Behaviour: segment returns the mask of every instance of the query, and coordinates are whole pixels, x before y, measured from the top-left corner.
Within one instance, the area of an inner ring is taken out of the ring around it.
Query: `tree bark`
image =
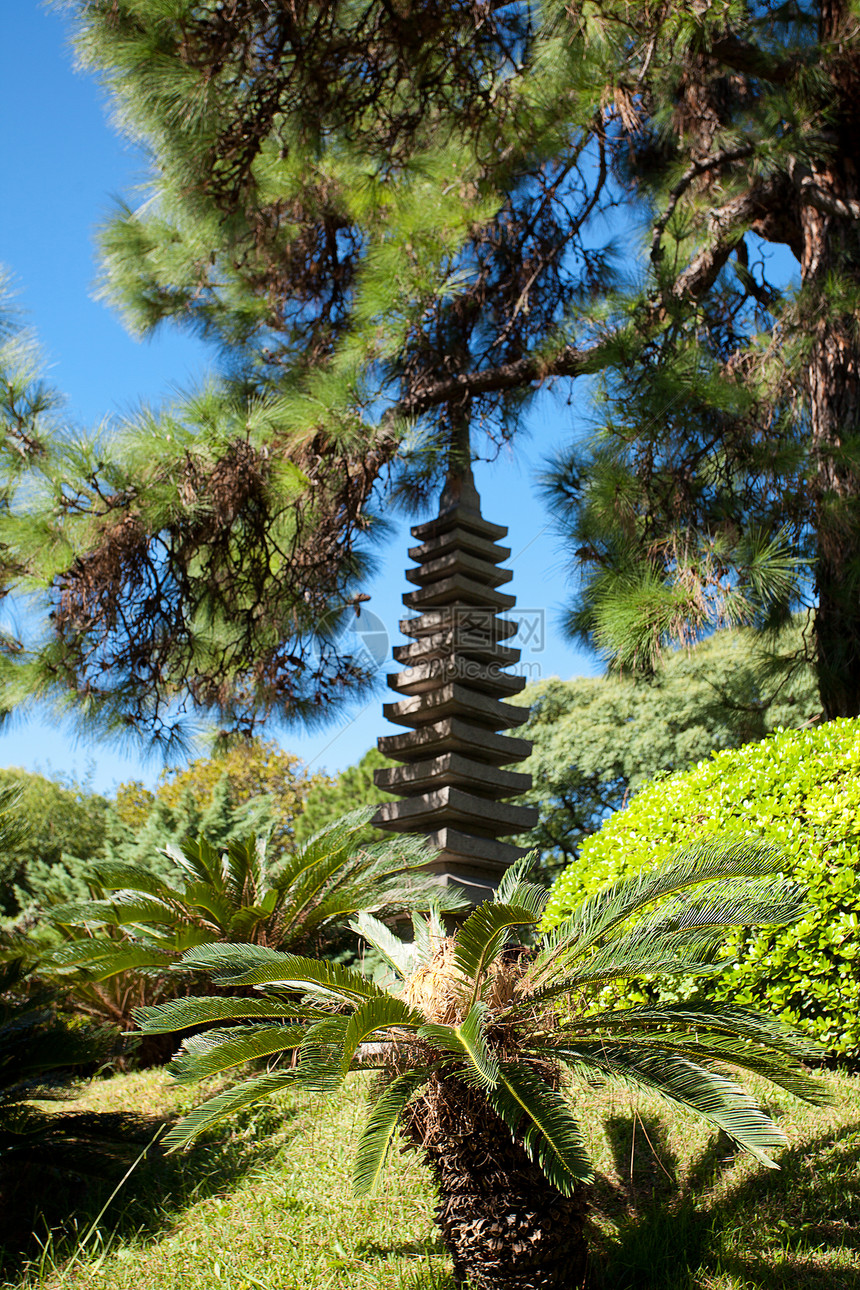
[[[584,1230],[585,1187],[569,1198],[556,1191],[481,1095],[457,1081],[441,1081],[412,1105],[405,1129],[414,1147],[422,1152],[434,1175],[441,1197],[435,1215],[444,1243],[452,1257],[455,1281],[477,1290],[577,1290],[584,1282],[587,1258]]]
[[[860,223],[848,210],[860,197],[860,176],[857,165],[860,118],[857,95],[860,90],[860,56],[840,44],[840,35],[851,16],[843,0],[824,0],[821,7],[820,38],[834,49],[829,70],[835,108],[831,121],[835,137],[831,154],[801,179],[801,186],[821,196],[818,201],[804,200],[801,217],[803,239],[801,263],[806,329],[811,341],[805,377],[812,450],[810,486],[815,536],[815,588],[818,599],[815,628],[821,702],[827,719],[860,716],[860,474],[857,457],[860,446],[860,331],[856,303],[860,290]]]

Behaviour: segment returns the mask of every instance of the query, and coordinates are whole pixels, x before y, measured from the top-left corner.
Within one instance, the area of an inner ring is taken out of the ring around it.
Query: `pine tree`
[[[418,6],[344,0],[321,6],[145,0],[74,0],[82,58],[106,79],[123,125],[150,149],[155,177],[146,203],[122,209],[103,231],[104,290],[141,335],[170,320],[210,339],[223,357],[221,379],[159,413],[142,411],[112,443],[64,449],[46,476],[35,521],[31,488],[1,535],[20,584],[49,588],[54,612],[42,649],[6,654],[19,693],[70,693],[101,721],[173,735],[179,700],[245,731],[271,713],[310,721],[369,680],[359,661],[337,655],[335,624],[350,612],[392,497],[415,505],[473,445],[491,453],[514,433],[542,381],[603,371],[611,411],[596,450],[558,465],[553,492],[578,558],[592,573],[571,626],[636,666],[653,667],[661,642],[733,622],[775,628],[805,602],[815,615],[809,639],[827,715],[858,710],[857,479],[854,223],[860,208],[852,186],[854,37],[848,6],[807,0],[797,6],[629,5],[423,0]],[[649,256],[635,293],[619,291],[604,218],[623,202],[651,226]],[[790,291],[763,276],[757,247],[784,244],[800,258],[801,289]]]
[[[803,655],[816,661],[822,706],[827,718],[860,714],[860,239],[860,184],[856,162],[860,52],[854,8],[844,0],[801,0],[799,4],[721,5],[695,2],[663,11],[639,6],[624,85],[636,96],[618,172],[650,224],[646,288],[616,304],[632,321],[602,382],[606,403],[603,431],[586,450],[562,455],[550,477],[550,492],[586,583],[570,624],[623,664],[652,669],[661,644],[739,621],[774,630],[798,607],[809,614]]]
[[[568,337],[565,316],[602,275],[606,257],[587,229],[595,198],[590,141],[604,77],[600,59],[525,6],[433,0],[408,13],[396,5],[275,6],[250,0],[223,5],[122,0],[76,2],[81,57],[106,78],[124,126],[151,150],[155,178],[145,205],[121,210],[103,231],[104,291],[141,335],[168,321],[192,328],[218,346],[223,377],[159,414],[145,409],[108,442],[60,453],[43,483],[40,512],[28,493],[2,536],[28,584],[47,588],[53,605],[49,631],[40,648],[7,657],[16,694],[71,694],[99,724],[175,738],[183,704],[245,732],[270,714],[310,721],[324,719],[332,703],[370,681],[360,661],[337,653],[337,630],[370,565],[373,539],[384,532],[381,490],[419,500],[438,485],[470,422],[485,426],[495,446],[509,435],[545,372],[579,372],[587,360]],[[605,178],[604,126],[597,122],[598,173]]]

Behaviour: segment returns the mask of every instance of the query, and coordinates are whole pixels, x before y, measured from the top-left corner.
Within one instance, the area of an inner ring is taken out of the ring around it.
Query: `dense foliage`
[[[308,796],[316,789],[323,798],[327,795],[325,776],[309,774],[300,759],[272,742],[253,737],[194,760],[187,765],[163,770],[154,793],[135,780],[118,786],[114,809],[121,822],[135,832],[135,852],[121,858],[144,861],[154,848],[203,832],[215,848],[253,832],[268,835],[271,853],[277,856],[294,849],[298,824],[306,808]],[[313,829],[303,828],[302,839],[347,811],[336,811]]]
[[[722,4],[709,0],[662,7],[635,5],[619,81],[631,96],[625,148],[614,154],[620,176],[645,227],[643,267],[631,290],[609,302],[610,317],[625,319],[602,380],[599,433],[558,456],[549,489],[583,580],[569,625],[612,655],[648,671],[661,644],[740,620],[771,628],[801,605],[810,617],[802,655],[815,658],[825,716],[860,716],[860,342],[856,324],[860,291],[860,184],[857,154],[860,35],[852,0]],[[629,8],[599,3],[596,24],[622,22]]]
[[[354,765],[346,768],[329,781],[315,784],[308,792],[303,812],[296,821],[295,833],[298,841],[303,841],[341,816],[358,809],[390,800],[392,795],[374,785],[373,771],[394,764],[373,747]],[[384,835],[381,830],[367,829],[366,840],[380,840]]]
[[[14,791],[18,799],[16,813],[21,826],[20,834],[6,846],[0,859],[0,913],[10,918],[37,901],[68,898],[85,892],[85,887],[75,882],[73,877],[102,853],[111,824],[109,800],[79,785],[15,768],[0,769],[0,790]]]
[[[7,1244],[19,1246],[27,1239],[41,1191],[49,1184],[52,1190],[85,1173],[103,1177],[124,1154],[132,1137],[134,1117],[55,1113],[45,1108],[45,1101],[57,1100],[79,1075],[92,1072],[117,1052],[117,1031],[84,1023],[61,1013],[55,991],[35,973],[39,965],[26,938],[4,937],[0,941],[0,1263]],[[0,789],[0,851],[19,844],[23,830],[15,791],[4,785]]]
[[[726,947],[732,961],[708,989],[710,997],[770,1011],[820,1041],[831,1053],[857,1063],[860,1052],[860,720],[835,721],[807,730],[778,732],[761,743],[719,753],[688,772],[663,779],[641,792],[627,809],[612,816],[552,888],[545,925],[560,925],[586,894],[601,889],[604,884],[658,867],[679,845],[734,837],[776,845],[784,852],[786,870],[809,889],[809,908],[800,922],[780,930],[761,930],[733,938]],[[658,1002],[678,998],[678,987],[654,981],[644,994]],[[695,982],[685,982],[686,993],[695,992]],[[641,1001],[644,992],[637,990],[630,996]]]
[[[338,652],[336,628],[360,588],[384,516],[383,491],[420,503],[447,468],[463,465],[472,424],[498,443],[511,435],[543,380],[605,372],[603,434],[558,461],[549,485],[570,549],[587,574],[570,626],[610,653],[647,672],[664,642],[730,623],[773,628],[802,606],[811,616],[802,651],[815,661],[826,716],[860,711],[857,527],[860,360],[853,324],[860,271],[855,232],[860,206],[854,161],[858,40],[849,3],[648,5],[424,1],[405,15],[389,3],[282,6],[244,0],[226,7],[185,0],[74,0],[82,56],[106,81],[123,125],[152,153],[153,189],[139,209],[123,207],[103,231],[104,290],[142,334],[167,320],[195,329],[219,347],[225,376],[161,412],[132,417],[109,444],[50,439],[51,392],[9,358],[3,551],[9,586],[46,593],[53,611],[42,640],[9,638],[3,653],[9,696],[64,694],[101,725],[177,739],[188,708],[247,731],[271,713],[312,722],[371,679],[357,658]],[[623,207],[651,226],[647,265],[621,290],[603,219]],[[767,244],[788,248],[798,265],[777,281],[767,267]]]
[[[219,347],[226,376],[160,413],[142,412],[107,442],[71,445],[59,438],[30,464],[35,484],[14,494],[4,535],[7,574],[16,586],[47,590],[54,610],[42,641],[10,641],[5,660],[18,694],[69,695],[101,726],[179,740],[188,708],[207,713],[221,726],[249,730],[271,714],[309,722],[323,720],[337,700],[372,683],[370,669],[337,647],[338,629],[370,565],[373,539],[385,530],[377,488],[416,458],[408,479],[422,494],[427,476],[437,480],[455,427],[465,424],[474,398],[500,437],[555,348],[558,370],[580,370],[581,358],[559,330],[560,311],[587,290],[603,258],[584,232],[592,207],[585,139],[567,120],[577,82],[592,80],[580,45],[544,29],[516,5],[487,23],[482,3],[437,4],[407,24],[385,4],[338,4],[296,12],[251,1],[230,7],[82,0],[76,7],[82,56],[107,81],[123,123],[153,154],[153,190],[141,209],[123,208],[103,232],[106,292],[141,334],[169,319],[197,330]],[[486,388],[462,389],[460,371],[481,365],[485,354],[500,374]],[[545,69],[534,85],[518,66],[523,57]],[[415,418],[427,414],[439,434],[415,436]],[[595,85],[582,96],[582,117],[592,121]]]
[[[583,1185],[591,1176],[589,1157],[574,1108],[577,1079],[604,1079],[645,1088],[696,1112],[766,1164],[785,1139],[775,1123],[723,1069],[756,1072],[799,1096],[814,1099],[821,1093],[799,1063],[813,1047],[776,1023],[741,1008],[707,1005],[606,1009],[599,1000],[602,985],[641,974],[713,973],[721,965],[713,956],[723,933],[741,919],[754,925],[792,923],[804,907],[801,887],[772,875],[777,858],[764,849],[742,847],[687,850],[658,868],[586,898],[566,922],[528,948],[516,940],[541,920],[547,892],[528,881],[528,859],[508,869],[494,900],[479,907],[449,936],[437,916],[414,920],[414,942],[403,942],[380,920],[362,914],[352,925],[386,962],[388,986],[331,963],[253,946],[206,946],[187,952],[183,963],[244,994],[191,999],[140,1011],[139,1020],[149,1034],[203,1025],[206,1030],[186,1040],[171,1069],[180,1080],[193,1081],[235,1070],[244,1061],[266,1057],[270,1066],[205,1102],[173,1129],[168,1140],[175,1148],[269,1094],[293,1086],[333,1093],[352,1068],[373,1073],[378,1086],[357,1150],[353,1182],[359,1195],[373,1188],[381,1174],[398,1125],[431,1166],[441,1195],[436,1219],[453,1258],[455,1279],[483,1290],[571,1286],[584,1272]]]
[[[15,786],[20,796],[19,813],[24,828],[20,839],[6,851],[0,863],[5,912],[13,922],[33,921],[37,910],[88,896],[88,875],[95,860],[145,866],[167,880],[177,877],[176,864],[163,852],[203,833],[217,850],[253,834],[269,836],[269,854],[275,859],[295,849],[296,824],[301,818],[308,793],[325,785],[324,776],[308,774],[301,760],[270,742],[252,738],[181,767],[163,770],[154,792],[136,780],[121,784],[110,799],[81,787],[14,769],[0,770],[0,785]],[[346,811],[327,813],[326,824]],[[304,829],[305,840],[315,830]]]
[[[770,657],[760,652],[751,633],[723,631],[690,649],[669,652],[660,671],[650,680],[612,675],[564,681],[553,678],[526,689],[521,701],[531,704],[530,719],[517,733],[533,742],[532,754],[522,767],[533,775],[533,789],[521,799],[539,806],[540,817],[534,829],[519,840],[525,845],[538,848],[546,873],[575,858],[582,844],[611,813],[626,805],[631,796],[657,775],[690,768],[713,751],[761,739],[778,727],[801,727],[818,715],[820,709],[814,674],[809,666],[790,676],[772,672]],[[787,632],[777,647],[793,648]]]

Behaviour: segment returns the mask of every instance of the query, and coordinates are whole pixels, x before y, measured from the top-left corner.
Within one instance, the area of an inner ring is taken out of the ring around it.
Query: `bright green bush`
[[[585,843],[579,860],[568,867],[553,887],[543,926],[555,925],[587,894],[616,879],[660,862],[680,846],[699,840],[747,838],[775,843],[790,857],[790,873],[809,887],[809,914],[793,927],[747,934],[726,946],[731,961],[719,982],[710,982],[710,998],[733,999],[739,1006],[770,1010],[822,1042],[835,1055],[857,1063],[860,1048],[860,719],[834,721],[810,730],[779,731],[762,742],[718,753],[692,770],[652,783]],[[672,995],[656,981],[640,987],[648,997],[667,1001]],[[695,982],[689,981],[686,993],[695,992]]]

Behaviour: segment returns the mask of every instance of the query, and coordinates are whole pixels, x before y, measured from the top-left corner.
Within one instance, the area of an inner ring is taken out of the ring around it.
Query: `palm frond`
[[[636,926],[643,936],[698,928],[724,931],[738,926],[779,926],[797,921],[809,907],[805,890],[792,880],[770,880],[766,884],[749,880],[733,880],[707,884],[701,891],[674,896]]]
[[[356,863],[354,858],[346,847],[323,856],[311,865],[305,867],[300,878],[293,882],[283,906],[285,938],[289,937],[290,931],[300,925],[310,930],[329,916],[320,911],[321,893],[328,891],[332,899],[339,885],[345,883],[349,875],[349,868]],[[354,899],[343,899],[336,902],[330,917],[351,912],[354,908]]]
[[[728,966],[730,961],[720,953],[728,932],[740,925],[763,926],[783,925],[797,920],[807,907],[805,892],[790,880],[773,881],[764,888],[759,881],[735,880],[720,884],[708,884],[703,892],[680,894],[629,928],[613,928],[605,939],[595,937],[585,949],[580,943],[557,945],[550,960],[539,967],[536,963],[521,983],[520,990],[525,993],[538,982],[551,983],[533,991],[533,999],[546,998],[591,984],[657,973],[664,976],[708,974]]]
[[[722,1073],[678,1054],[657,1052],[623,1042],[610,1043],[605,1040],[590,1040],[573,1045],[570,1060],[576,1061],[582,1070],[599,1071],[628,1086],[653,1091],[667,1100],[690,1108],[715,1127],[722,1130],[740,1146],[767,1167],[777,1167],[770,1153],[786,1144],[785,1135],[742,1087]]]
[[[316,1019],[323,1015],[320,1010],[309,1010],[297,1002],[282,1000],[274,996],[247,999],[227,996],[193,996],[188,998],[172,1000],[163,1004],[138,1008],[133,1011],[133,1018],[140,1031],[147,1034],[162,1034],[219,1021],[277,1017],[290,1018],[307,1018],[309,1014]]]
[[[373,1190],[383,1171],[399,1120],[406,1106],[416,1091],[425,1081],[427,1077],[409,1073],[396,1077],[377,1100],[364,1127],[357,1147],[352,1176],[353,1193],[357,1197],[365,1196]]]
[[[185,838],[179,847],[169,845],[164,849],[194,883],[223,892],[226,886],[224,869],[222,865],[220,853],[203,837],[194,838],[189,836]]]
[[[168,1072],[179,1082],[187,1083],[210,1077],[232,1068],[263,1057],[268,1057],[297,1049],[307,1036],[305,1027],[277,1024],[268,1026],[252,1025],[238,1025],[224,1029],[214,1028],[185,1040],[180,1051],[169,1065]]]
[[[777,872],[786,865],[785,857],[774,848],[739,843],[727,846],[701,845],[684,850],[662,865],[606,887],[585,900],[571,916],[543,938],[543,944],[529,972],[529,983],[535,987],[552,979],[557,961],[572,952],[581,954],[637,912],[660,899],[706,883],[739,878],[758,879]]]
[[[187,1145],[202,1133],[244,1109],[269,1096],[296,1083],[297,1069],[267,1073],[241,1083],[202,1103],[180,1121],[168,1134],[164,1140],[164,1144],[168,1151],[175,1151]]]
[[[545,887],[527,881],[528,875],[535,864],[537,852],[532,851],[517,861],[506,870],[493,897],[494,903],[502,905],[519,906],[531,909],[539,920],[542,916],[550,894]]]
[[[439,946],[446,938],[447,934],[440,917],[438,907],[432,905],[427,916],[421,917],[414,913],[412,917],[413,935],[413,947],[418,963],[424,966],[428,966]]]
[[[349,924],[351,930],[373,947],[398,976],[404,979],[414,970],[415,962],[414,946],[406,944],[393,934],[385,923],[362,910]]]
[[[307,872],[333,856],[339,857],[341,864],[345,865],[352,859],[357,859],[355,839],[375,813],[375,806],[357,809],[328,824],[311,837],[290,857],[279,865],[272,877],[273,885],[283,894],[290,892],[294,899],[294,890]]]
[[[352,1003],[385,994],[382,990],[358,972],[326,960],[317,960],[253,945],[207,944],[190,950],[181,961],[182,966],[210,972],[221,984],[235,986],[269,986],[295,992],[315,994]]]
[[[235,910],[235,906],[229,894],[218,889],[214,884],[206,882],[189,882],[185,887],[184,902],[188,910],[202,912],[215,931],[222,932],[227,928]]]
[[[303,1087],[318,1094],[329,1094],[339,1087],[343,1078],[341,1066],[346,1034],[350,1018],[343,1015],[331,1015],[308,1026],[299,1054],[298,1078]]]
[[[147,894],[166,902],[181,901],[182,893],[144,867],[122,862],[108,862],[100,861],[92,869],[93,874],[100,886],[107,890],[128,890]]]
[[[231,840],[226,847],[226,874],[228,891],[233,901],[240,904],[247,900],[250,894],[259,892],[263,884],[263,875],[265,867],[265,842],[263,838],[252,837]]]
[[[308,927],[334,921],[357,910],[375,914],[404,911],[428,911],[434,907],[450,912],[459,912],[468,904],[467,900],[452,887],[441,887],[436,876],[410,873],[387,876],[373,876],[369,870],[364,869],[338,883],[332,893],[324,896],[305,916]]]
[[[473,1005],[465,1019],[458,1025],[424,1024],[418,1032],[421,1038],[464,1060],[467,1064],[467,1071],[473,1074],[478,1085],[486,1089],[495,1088],[499,1078],[499,1065],[487,1042],[484,1031],[488,1010],[484,1002],[478,1001]]]
[[[154,923],[158,925],[171,922],[175,917],[174,907],[157,898],[146,899],[136,892],[124,890],[116,894],[113,899],[104,899],[70,902],[50,907],[49,914],[51,923],[63,925],[84,925],[91,923],[113,926]]]
[[[161,948],[151,943],[85,937],[53,948],[44,954],[40,962],[41,970],[48,974],[84,973],[88,981],[100,982],[125,971],[147,968],[163,968],[170,965],[172,957]]]
[[[333,821],[328,823],[306,840],[297,854],[305,863],[312,864],[324,854],[349,846],[353,837],[369,823],[379,807],[373,805],[357,808]]]
[[[346,1075],[361,1044],[373,1034],[394,1027],[416,1029],[422,1025],[424,1018],[402,1000],[385,993],[361,1003],[349,1019],[344,1038],[341,1065],[342,1074]]]
[[[528,1040],[522,1049],[537,1059],[567,1061],[583,1041],[613,1044],[619,1040],[655,1054],[668,1053],[699,1060],[714,1060],[761,1076],[803,1100],[817,1104],[827,1104],[827,1089],[805,1070],[800,1061],[822,1057],[823,1049],[784,1029],[775,1019],[738,1011],[720,1012],[677,1006],[665,1009],[622,1009],[579,1018],[569,1026],[553,1027],[551,1032]]]
[[[511,928],[519,925],[536,923],[539,917],[533,910],[523,906],[502,905],[489,901],[476,908],[458,930],[456,935],[453,959],[454,965],[473,984],[472,1003],[478,995],[483,974],[503,946]]]
[[[635,931],[596,949],[586,956],[574,955],[555,964],[554,984],[539,989],[529,996],[534,1002],[544,1001],[558,994],[573,992],[587,985],[602,985],[612,981],[656,974],[667,976],[712,974],[729,966],[732,961],[719,957],[725,934],[711,929],[691,929],[684,932],[648,938],[638,937]]]
[[[499,1063],[498,1085],[487,1094],[490,1104],[514,1135],[520,1130],[524,1118],[526,1123],[523,1144],[531,1159],[537,1163],[553,1186],[564,1195],[571,1195],[577,1184],[591,1181],[593,1173],[578,1125],[564,1097],[549,1086],[539,1073],[524,1064],[506,1061]]]

